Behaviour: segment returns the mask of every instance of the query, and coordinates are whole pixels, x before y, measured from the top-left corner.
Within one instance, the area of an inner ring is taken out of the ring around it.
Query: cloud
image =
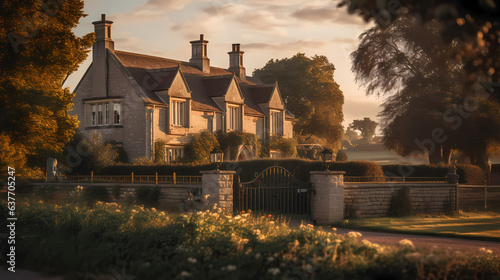
[[[212,5],[208,7],[203,8],[202,10],[207,14],[214,16],[218,15],[223,16],[227,16],[236,15],[241,13],[249,9],[247,6],[235,4],[233,3],[227,3],[229,4],[217,5]]]
[[[253,29],[264,30],[268,30],[272,29],[276,27],[280,27],[284,25],[282,21],[276,17],[273,13],[263,10],[259,10],[259,11],[247,13],[236,18],[236,21],[245,26],[249,27]]]
[[[272,43],[260,42],[245,44],[244,43],[242,47],[246,49],[266,49],[275,50],[292,49],[315,48],[323,47],[329,44],[356,44],[358,39],[339,37],[329,41],[307,40],[299,40],[287,42],[277,43]]]
[[[276,50],[291,49],[310,48],[319,47],[323,46],[327,44],[327,42],[307,40],[299,40],[295,41],[279,43],[266,43],[262,42],[246,44],[243,45],[242,48],[247,49],[265,49]]]
[[[353,15],[349,15],[345,9],[341,9],[334,6],[326,6],[328,7],[320,6],[306,6],[294,11],[292,14],[292,16],[298,19],[317,23],[322,22],[330,22],[344,24],[362,25],[364,24],[363,20],[358,17]]]
[[[170,11],[176,11],[181,10],[189,4],[190,4],[191,0],[169,0],[165,1],[159,0],[149,0],[149,1],[124,14],[119,14],[115,16],[115,20],[130,21],[130,20],[153,21],[164,20],[168,18],[164,15]]]
[[[153,10],[172,11],[181,10],[191,2],[191,0],[149,0],[147,3],[137,8],[137,9],[141,10]]]

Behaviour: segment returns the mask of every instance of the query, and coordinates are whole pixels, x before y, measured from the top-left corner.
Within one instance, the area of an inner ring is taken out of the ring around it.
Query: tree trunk
[[[432,154],[428,154],[429,162],[432,165],[438,164],[443,162],[442,151],[442,146],[440,145],[438,146],[436,146],[436,148]]]
[[[449,165],[451,161],[451,156],[452,152],[450,148],[445,146],[443,146],[442,152],[443,160],[445,164]]]

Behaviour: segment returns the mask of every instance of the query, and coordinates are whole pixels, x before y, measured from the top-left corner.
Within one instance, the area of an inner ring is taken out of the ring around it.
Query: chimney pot
[[[102,21],[106,21],[106,14],[101,14],[101,19]]]
[[[204,40],[204,34],[200,34],[200,39],[197,41],[190,41],[190,42],[192,46],[192,56],[190,60],[189,61],[194,64],[197,65],[200,70],[205,73],[210,73],[210,61],[208,57],[207,56],[207,43],[209,42]]]
[[[243,80],[246,80],[246,71],[243,65],[243,53],[245,53],[240,50],[240,45],[241,44],[237,43],[236,44],[232,44],[232,51],[228,53],[229,55],[229,66],[228,70],[232,72],[238,77]]]

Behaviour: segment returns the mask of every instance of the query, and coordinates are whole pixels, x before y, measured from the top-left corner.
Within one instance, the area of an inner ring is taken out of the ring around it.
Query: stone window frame
[[[271,135],[278,135],[283,136],[284,134],[284,127],[283,114],[283,110],[270,110],[271,122],[270,126],[271,130]]]
[[[240,131],[242,130],[241,125],[241,105],[232,104],[228,104],[227,109],[227,117],[228,131]]]
[[[189,119],[190,121],[189,112],[189,103],[187,99],[177,98],[171,98],[170,105],[170,125],[178,127],[189,127]],[[178,106],[173,104],[175,103],[179,104]]]
[[[184,146],[168,145],[166,146],[165,147],[165,156],[164,161],[169,164],[174,163],[180,161],[178,160],[184,156]]]
[[[122,105],[122,100],[110,99],[105,100],[89,100],[85,102],[86,113],[88,112],[85,117],[87,125],[87,127],[117,126],[122,125],[122,117],[123,113],[121,103]],[[119,110],[118,115],[119,120],[120,121],[116,122],[115,109],[115,105],[118,105]]]

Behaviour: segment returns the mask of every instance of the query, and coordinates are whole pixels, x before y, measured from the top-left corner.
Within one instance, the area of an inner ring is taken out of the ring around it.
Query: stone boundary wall
[[[115,198],[117,202],[127,202],[128,196],[130,194],[134,195],[134,199],[136,199],[135,194],[135,190],[139,188],[160,188],[159,207],[160,209],[175,210],[181,210],[180,207],[183,202],[182,202],[194,197],[190,196],[190,191],[196,189],[201,189],[201,185],[182,185],[178,184],[174,185],[131,185],[129,184],[125,186],[120,186],[120,195],[118,199],[116,199],[116,186],[107,186],[106,188],[111,199]]]
[[[344,211],[346,217],[354,217],[358,218],[367,217],[379,217],[388,215],[392,198],[397,195],[399,190],[406,186],[411,188],[410,198],[415,214],[425,214],[440,213],[454,210],[455,206],[455,196],[456,184],[423,184],[393,183],[344,183]]]
[[[467,211],[476,210],[485,210],[486,205],[486,210],[494,210],[496,211],[500,210],[500,186],[488,186],[486,190],[485,186],[459,185],[459,210]],[[487,201],[485,205],[485,197]],[[485,194],[485,190],[486,192],[486,197]]]
[[[75,191],[75,187],[80,186],[84,188],[91,186],[105,186],[107,190],[111,202],[118,202],[116,203],[128,202],[132,199],[137,201],[135,190],[139,188],[160,188],[159,207],[161,209],[179,211],[184,209],[185,203],[182,202],[194,198],[190,193],[191,191],[197,189],[201,190],[202,185],[166,184],[153,185],[149,184],[127,184],[83,183],[78,184],[74,183],[70,185],[58,183],[36,183],[38,184],[33,184],[35,188],[40,188],[44,186],[52,187],[53,186],[58,188],[54,192],[54,197],[58,200],[68,200],[72,198],[68,194]],[[117,188],[119,188],[119,193],[117,192]]]

